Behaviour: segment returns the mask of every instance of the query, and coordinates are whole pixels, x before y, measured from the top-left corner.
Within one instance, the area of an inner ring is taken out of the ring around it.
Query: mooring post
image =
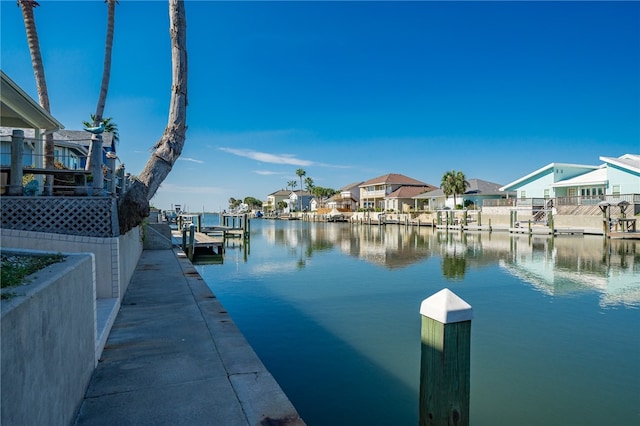
[[[181,228],[182,230],[182,249],[184,253],[188,253],[187,240],[187,229],[185,228]]]
[[[93,134],[91,137],[91,144],[93,148],[91,152],[90,165],[90,169],[93,178],[92,189],[92,196],[100,196],[104,195],[104,183],[102,155],[103,143],[102,134]]]
[[[477,222],[478,227],[482,226],[482,212],[480,211],[478,211]]]
[[[23,195],[23,163],[24,141],[24,131],[19,129],[14,129],[12,132],[11,153],[10,180],[7,190],[7,195],[16,195],[20,196]]]
[[[195,226],[193,223],[189,225],[189,245],[188,256],[191,261],[193,261],[195,249]]]
[[[445,288],[421,302],[420,312],[422,316],[421,339],[421,364],[419,414],[419,426],[469,426],[470,376],[470,347],[471,321],[473,316],[472,307],[448,289]]]
[[[107,189],[108,195],[112,196],[116,194],[116,165],[117,155],[113,152],[106,152],[107,162],[107,178],[106,176],[107,184]]]

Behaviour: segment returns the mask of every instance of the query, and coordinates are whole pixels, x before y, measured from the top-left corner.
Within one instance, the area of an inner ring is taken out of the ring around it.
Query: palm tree
[[[118,213],[120,229],[120,233],[124,234],[142,223],[143,219],[149,215],[149,202],[171,170],[173,165],[180,155],[186,139],[187,78],[186,19],[184,4],[183,0],[169,0],[170,33],[172,60],[172,83],[168,122],[163,134],[153,148],[153,152],[144,168],[127,192],[124,197],[119,200]]]
[[[302,182],[302,177],[306,175],[306,171],[305,171],[301,168],[300,168],[296,170],[296,174],[300,179],[300,187],[302,188],[303,183]],[[300,208],[299,210],[302,211],[302,190],[300,195],[301,195],[299,200]]]
[[[305,190],[308,192],[312,193],[315,187],[313,179],[310,177],[306,177],[304,180],[305,186]]]
[[[456,195],[459,194],[463,194],[466,190],[468,183],[465,176],[463,172],[459,171],[452,170],[446,172],[442,177],[441,183],[441,187],[446,197],[453,195],[454,197],[454,209],[457,204]]]
[[[287,190],[290,186],[292,188],[292,192],[295,186],[297,186],[297,182],[294,180],[292,180],[287,182]]]
[[[34,16],[33,9],[39,5],[38,1],[31,0],[18,0],[18,4],[21,8],[26,31],[27,39],[32,62],[39,102],[42,108],[50,113],[50,106],[48,93],[45,76],[44,68]],[[54,142],[52,133],[47,133],[45,137],[44,152],[44,168],[49,169],[54,169]],[[52,195],[53,179],[53,175],[46,175],[45,180],[44,195]]]
[[[105,53],[103,67],[103,72],[99,96],[96,108],[96,112],[92,116],[93,122],[92,126],[98,126],[102,120],[107,94],[109,84],[112,55],[113,38],[114,34],[115,8],[118,0],[105,0],[108,7],[107,32],[106,31]],[[94,147],[93,138],[90,143],[89,153],[86,165],[86,170],[91,170]],[[114,134],[114,140],[117,141],[117,134]]]

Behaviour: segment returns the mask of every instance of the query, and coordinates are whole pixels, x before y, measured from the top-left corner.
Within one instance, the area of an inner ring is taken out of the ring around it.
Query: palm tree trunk
[[[25,26],[26,34],[32,62],[39,102],[42,108],[50,113],[50,106],[42,58],[33,10],[34,7],[38,6],[38,2],[31,0],[19,0]],[[45,137],[44,150],[44,168],[49,169],[54,169],[54,141],[52,133],[48,133]],[[52,195],[53,175],[46,175],[45,180],[44,195]]]
[[[103,65],[103,71],[100,91],[95,113],[93,126],[98,126],[102,120],[106,101],[110,78],[110,73],[112,58],[112,52],[114,32],[115,10],[116,0],[107,0],[108,8],[107,28],[105,46],[105,53]],[[89,150],[89,154],[87,160],[85,169],[90,171],[93,165],[92,154],[95,148],[92,139]]]
[[[149,215],[149,201],[154,195],[159,187],[171,170],[173,165],[180,155],[186,138],[187,84],[186,18],[183,0],[169,0],[170,30],[172,53],[172,90],[170,103],[168,123],[163,135],[154,147],[154,151],[143,170],[119,203],[119,217],[120,233],[123,234],[142,223],[143,219]]]

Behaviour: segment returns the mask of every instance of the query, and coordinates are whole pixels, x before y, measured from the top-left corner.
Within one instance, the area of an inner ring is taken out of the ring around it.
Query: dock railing
[[[2,154],[0,158],[0,194],[8,196],[39,196],[43,195],[60,196],[119,196],[126,191],[130,183],[130,175],[126,175],[124,166],[114,152],[101,148],[98,154],[92,170],[86,170],[88,155],[84,146],[62,140],[57,142],[60,146],[56,149],[54,169],[44,168],[44,155],[36,147],[42,140],[30,138],[25,138],[23,130],[15,129],[12,134],[10,144],[4,139]],[[46,176],[52,176],[52,184],[50,188],[45,187]]]

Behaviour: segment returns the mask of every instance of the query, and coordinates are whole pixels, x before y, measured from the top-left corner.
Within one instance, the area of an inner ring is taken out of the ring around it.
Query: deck
[[[201,232],[194,232],[194,241],[192,245],[193,249],[191,251],[188,247],[186,251],[190,259],[192,259],[196,253],[202,254],[221,255],[224,253],[224,235],[211,235]],[[172,236],[176,242],[178,240],[180,245],[189,244],[188,242],[183,242],[183,235],[181,231],[177,230],[172,230]],[[187,239],[190,237],[187,231]]]

